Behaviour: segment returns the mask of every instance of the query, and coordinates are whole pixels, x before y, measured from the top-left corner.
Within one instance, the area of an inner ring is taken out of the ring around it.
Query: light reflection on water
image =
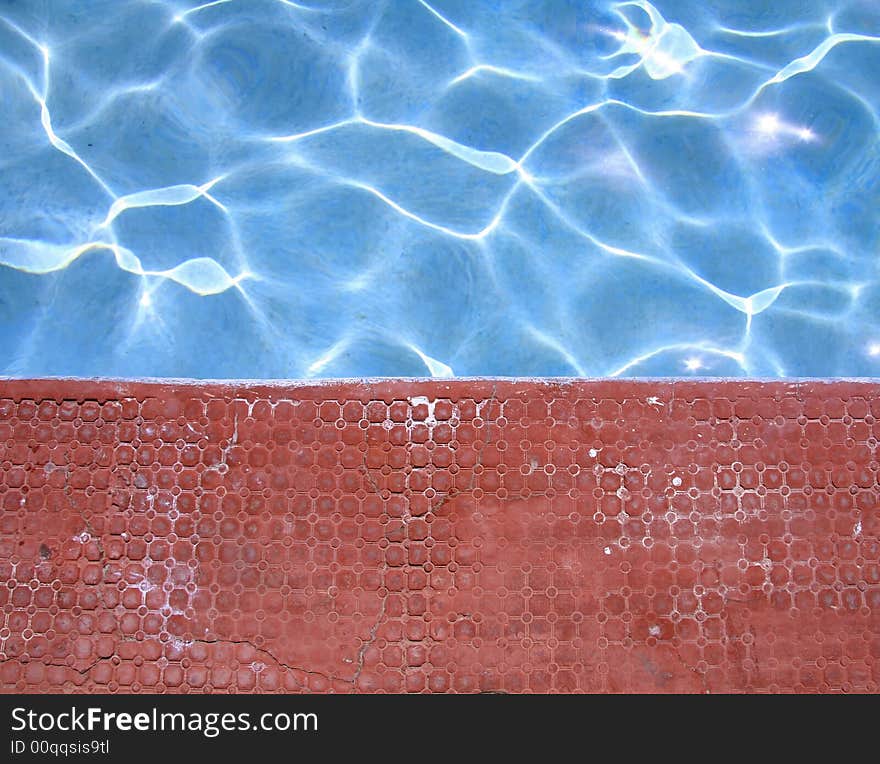
[[[872,0],[606,2],[422,0],[220,0],[210,3],[133,0],[0,0],[0,76],[5,114],[0,126],[0,373],[11,375],[310,377],[397,375],[701,375],[795,376],[876,375],[880,369],[880,163],[877,138],[880,91],[880,5]]]

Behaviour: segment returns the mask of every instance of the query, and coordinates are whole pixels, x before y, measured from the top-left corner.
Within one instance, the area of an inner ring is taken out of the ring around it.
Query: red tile
[[[877,385],[865,383],[476,381],[399,381],[298,386],[7,380],[0,385],[0,682],[3,691],[231,692],[877,692],[880,679],[880,515],[877,479]]]

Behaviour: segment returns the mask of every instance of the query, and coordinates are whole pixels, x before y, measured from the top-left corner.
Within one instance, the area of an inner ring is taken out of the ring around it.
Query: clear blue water
[[[658,0],[627,3],[499,0],[220,0],[202,5],[184,0],[0,0],[0,373],[7,375],[274,377],[529,375],[874,376],[880,371],[880,3],[875,0]]]

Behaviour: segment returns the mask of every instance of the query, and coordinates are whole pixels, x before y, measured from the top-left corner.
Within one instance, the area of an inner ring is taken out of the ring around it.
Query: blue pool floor
[[[164,0],[0,0],[0,77],[5,115],[0,124],[0,374],[276,378],[413,375],[744,376],[876,376],[880,370],[880,151],[880,5],[872,0],[751,0],[594,2],[467,0],[221,0],[205,3]]]

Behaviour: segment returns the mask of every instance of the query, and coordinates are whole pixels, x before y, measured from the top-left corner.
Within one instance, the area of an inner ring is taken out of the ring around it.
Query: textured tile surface
[[[0,686],[4,691],[575,692],[877,691],[880,678],[880,524],[876,453],[880,411],[876,384],[462,381],[349,383],[310,387],[0,381]]]

